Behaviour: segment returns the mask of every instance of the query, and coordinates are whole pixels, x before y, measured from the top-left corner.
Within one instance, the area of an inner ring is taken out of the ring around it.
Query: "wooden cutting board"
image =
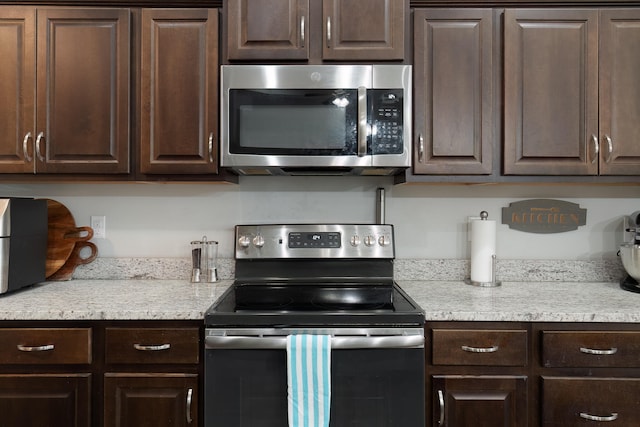
[[[71,255],[78,241],[85,241],[91,239],[93,235],[93,230],[89,227],[77,227],[74,219],[68,208],[61,203],[51,199],[46,199],[48,208],[48,237],[47,252],[45,276],[48,278],[54,274],[63,267]]]
[[[97,257],[98,251],[96,245],[91,242],[85,241],[77,241],[75,244],[71,254],[62,267],[58,269],[55,273],[48,277],[48,280],[55,281],[65,281],[71,279],[76,268],[79,265],[87,264],[93,261]],[[89,254],[87,257],[83,257],[81,251],[85,248],[89,248]]]

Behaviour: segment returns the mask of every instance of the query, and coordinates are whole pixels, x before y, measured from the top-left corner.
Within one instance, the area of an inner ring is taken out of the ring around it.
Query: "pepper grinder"
[[[191,282],[195,283],[200,282],[217,282],[217,269],[216,265],[217,261],[218,243],[217,241],[209,241],[204,235],[201,241],[191,241],[192,253],[192,267]]]
[[[201,281],[201,270],[202,248],[202,241],[192,241],[191,244],[192,261],[192,265],[191,282],[196,283]]]

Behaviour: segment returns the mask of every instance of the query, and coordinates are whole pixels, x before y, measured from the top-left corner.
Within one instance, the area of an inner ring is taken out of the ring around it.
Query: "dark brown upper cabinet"
[[[640,13],[640,9],[605,9],[600,12],[599,87],[599,121],[600,149],[599,174],[604,175],[640,175]]]
[[[493,103],[494,95],[495,62],[493,52],[493,11],[489,9],[417,9],[414,13],[414,157],[413,170],[415,174],[435,174],[480,175],[492,173],[495,120]]]
[[[142,9],[141,112],[140,171],[144,174],[217,174],[218,167],[218,9]]]
[[[640,9],[515,9],[505,11],[505,73],[504,174],[510,175],[640,175],[640,120],[640,82],[637,71],[640,67]]]
[[[130,14],[129,9],[91,8],[41,8],[0,6],[0,76],[0,91],[3,95],[0,99],[0,173],[68,173],[91,174],[125,174],[129,172]]]
[[[355,61],[374,61],[403,60],[405,51],[404,43],[406,18],[409,4],[407,0],[230,0],[224,3],[227,29],[227,60],[232,61],[252,60],[275,61],[308,61],[318,54],[320,60]]]

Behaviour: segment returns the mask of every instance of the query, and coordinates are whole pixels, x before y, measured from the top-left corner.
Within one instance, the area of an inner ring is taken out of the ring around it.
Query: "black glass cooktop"
[[[425,315],[417,305],[395,282],[382,282],[350,283],[335,282],[321,283],[271,282],[235,282],[209,309],[205,315],[205,321],[208,326],[272,326],[276,327],[291,326],[359,326],[394,326],[423,325]]]
[[[235,297],[236,311],[264,311],[268,310],[283,311],[315,311],[338,310],[387,310],[393,308],[393,283],[360,284],[342,283],[331,283],[320,285],[310,285],[302,283],[270,283],[266,285],[251,283],[240,283],[235,285]]]

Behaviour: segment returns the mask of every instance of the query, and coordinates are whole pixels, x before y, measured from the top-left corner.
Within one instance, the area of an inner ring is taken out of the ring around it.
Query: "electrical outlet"
[[[106,238],[106,216],[90,216],[90,224],[94,234],[93,235],[94,238]]]

